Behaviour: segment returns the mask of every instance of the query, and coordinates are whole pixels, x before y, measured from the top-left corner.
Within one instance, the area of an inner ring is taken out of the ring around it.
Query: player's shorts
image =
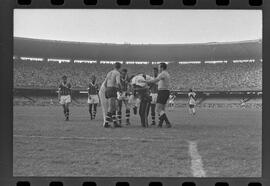
[[[169,100],[169,104],[174,104],[174,100]]]
[[[157,100],[157,98],[158,94],[156,93],[151,93],[150,95],[152,98],[151,104],[156,104]]]
[[[130,95],[129,97],[128,104],[131,106],[138,106],[140,103],[140,99],[137,97],[133,95]]]
[[[168,100],[170,95],[170,91],[168,90],[158,90],[157,103],[162,104],[166,104]]]
[[[89,95],[87,102],[89,104],[98,104],[99,103],[99,99],[98,95]]]
[[[106,99],[113,98],[117,98],[117,88],[115,87],[107,87],[105,91],[105,97]]]
[[[60,104],[63,104],[61,105],[66,104],[71,102],[71,96],[69,95],[64,95],[60,96]]]
[[[189,108],[191,108],[191,109],[195,107],[195,105],[193,104],[189,104]]]

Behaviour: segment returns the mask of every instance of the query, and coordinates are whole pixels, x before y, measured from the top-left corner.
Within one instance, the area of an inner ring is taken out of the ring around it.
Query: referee
[[[171,128],[171,124],[165,112],[166,104],[168,100],[170,93],[169,86],[170,88],[170,76],[168,72],[167,71],[167,64],[165,63],[160,63],[159,66],[159,74],[156,78],[152,80],[146,81],[148,83],[158,83],[158,94],[157,99],[156,110],[159,115],[159,122],[158,127],[162,127],[163,122],[165,121],[166,125],[167,128]]]

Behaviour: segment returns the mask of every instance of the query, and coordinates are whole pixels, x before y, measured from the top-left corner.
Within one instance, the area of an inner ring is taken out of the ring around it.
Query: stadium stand
[[[238,63],[216,64],[197,64],[181,65],[176,63],[168,64],[172,79],[172,90],[186,90],[190,88],[203,91],[206,90],[217,90],[221,91],[238,90],[262,90],[262,62],[255,62],[253,63]],[[74,88],[82,89],[87,86],[89,79],[93,73],[98,77],[98,82],[101,83],[105,77],[106,73],[112,68],[112,65],[106,64],[84,64],[66,63],[44,62],[34,62],[18,60],[14,64],[14,87],[19,88],[56,88],[60,81],[62,75],[67,75],[69,78]],[[152,69],[155,65],[139,65],[134,64],[130,65],[122,65],[129,70],[130,74],[134,74],[139,72],[143,72],[148,74],[152,74]]]

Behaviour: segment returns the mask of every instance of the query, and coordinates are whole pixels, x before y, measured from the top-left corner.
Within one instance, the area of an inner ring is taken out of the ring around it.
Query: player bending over
[[[156,110],[158,114],[159,112],[159,122],[158,127],[162,127],[163,122],[165,121],[167,129],[171,127],[171,125],[170,121],[169,121],[165,111],[166,110],[166,106],[170,93],[169,87],[170,85],[170,76],[167,70],[167,64],[165,63],[160,63],[159,66],[159,74],[155,79],[145,82],[152,83],[157,83],[158,81],[158,92]]]
[[[121,71],[121,75],[120,79],[122,90],[118,92],[117,103],[117,116],[118,122],[121,126],[122,120],[122,107],[123,103],[124,103],[126,110],[126,125],[130,125],[130,106],[128,101],[129,99],[130,94],[129,85],[129,80],[127,72],[127,69],[122,69]]]
[[[152,99],[150,109],[151,107],[151,117],[152,121],[151,125],[156,125],[155,119],[156,105],[157,98],[158,92],[158,85],[156,83],[152,83],[151,85],[150,83],[150,95]],[[156,68],[153,68],[153,75],[155,79],[158,75],[158,68],[154,67]]]
[[[98,86],[96,82],[96,76],[94,75],[92,75],[88,88],[88,101],[87,101],[89,105],[89,110],[90,118],[91,120],[95,119],[97,111],[97,106],[99,103],[98,90]]]
[[[149,88],[146,82],[152,80],[153,78],[147,75],[142,74],[138,74],[132,78],[131,83],[133,87],[133,94],[139,97],[140,101],[139,113],[141,121],[141,125],[144,127],[148,127],[148,116],[150,108],[151,102],[151,98]]]
[[[104,125],[105,128],[110,127],[109,122],[110,124],[111,117],[113,122],[114,127],[120,127],[122,126],[118,124],[116,118],[116,106],[117,92],[120,88],[121,89],[120,77],[120,73],[119,71],[121,67],[121,64],[117,62],[116,64],[115,62],[115,68],[108,73],[106,77],[105,88],[106,86],[105,94],[105,98],[108,99],[109,105],[108,112],[106,116],[106,121]]]
[[[194,90],[190,89],[188,95],[189,101],[188,105],[189,103],[189,113],[195,115],[196,111],[195,112],[196,98],[196,93],[192,91]]]
[[[71,85],[68,81],[67,83],[67,76],[64,75],[62,78],[62,82],[59,86],[58,93],[58,99],[60,100],[60,104],[63,106],[64,114],[67,122],[69,120],[69,116],[70,114],[69,109],[69,105],[71,102]]]

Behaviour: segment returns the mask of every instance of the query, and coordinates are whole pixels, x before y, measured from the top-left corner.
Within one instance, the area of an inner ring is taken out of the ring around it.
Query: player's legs
[[[155,121],[155,117],[156,113],[155,115],[156,110],[155,112],[156,108],[156,104],[151,104],[151,114],[152,124],[150,125],[155,125],[156,124]]]
[[[146,118],[146,111],[147,103],[144,99],[142,100],[141,100],[139,109],[139,113],[141,121],[141,125],[144,127],[146,127],[146,121],[145,116]]]
[[[122,103],[123,101],[118,99],[116,100],[117,104],[117,117],[116,115],[118,123],[121,124],[122,116]]]
[[[96,103],[92,106],[94,106],[93,117],[95,119],[97,111],[97,105],[99,104]]]
[[[126,121],[126,125],[130,125],[130,106],[128,102],[128,99],[127,99],[123,101],[125,105],[126,111],[126,118],[125,116]]]
[[[163,122],[165,121],[168,128],[172,126],[171,125],[170,121],[169,121],[165,111],[167,110],[165,110],[166,108],[166,104],[169,97],[169,91],[159,91],[158,97],[157,100],[157,112],[159,115],[159,123],[158,127],[162,127]]]
[[[89,105],[89,112],[91,120],[93,119],[92,108],[93,104],[91,103],[87,104]]]
[[[104,123],[105,125],[106,119],[106,115],[108,106],[108,102],[106,98],[105,97],[105,92],[103,91],[99,91],[99,95],[101,104],[102,111]]]
[[[69,107],[69,103],[66,103],[66,120],[69,120],[69,114],[70,116]]]

